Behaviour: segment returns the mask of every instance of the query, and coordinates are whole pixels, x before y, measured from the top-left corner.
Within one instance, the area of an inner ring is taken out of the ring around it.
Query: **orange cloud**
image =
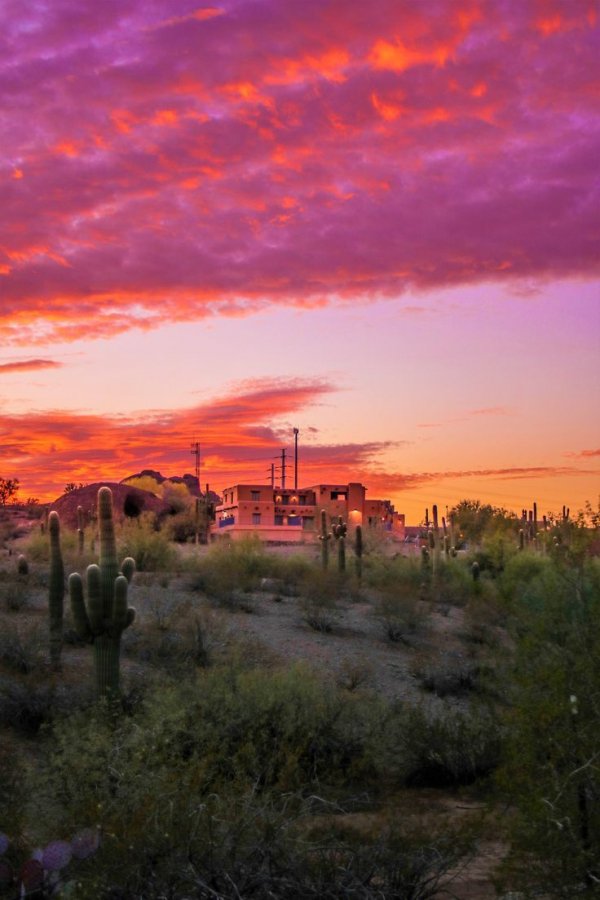
[[[0,374],[5,374],[20,371],[26,371],[61,367],[63,364],[54,360],[42,359],[28,359],[30,360],[17,361],[6,363],[0,363]]]

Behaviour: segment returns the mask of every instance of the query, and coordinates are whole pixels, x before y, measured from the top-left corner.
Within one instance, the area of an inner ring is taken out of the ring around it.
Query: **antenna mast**
[[[298,489],[298,439],[299,429],[295,427],[293,430],[294,436],[294,490],[297,491]]]
[[[197,482],[198,488],[198,492],[201,493],[200,482],[200,450],[198,441],[194,441],[191,445],[191,454],[195,456],[195,475]]]

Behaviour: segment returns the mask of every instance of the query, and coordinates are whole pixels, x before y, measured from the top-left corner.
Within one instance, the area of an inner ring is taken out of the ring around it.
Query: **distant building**
[[[247,534],[256,534],[264,541],[296,542],[316,540],[319,532],[321,510],[325,510],[328,517],[328,525],[340,515],[351,531],[357,525],[379,529],[399,541],[404,540],[405,515],[397,513],[390,500],[366,499],[367,488],[360,483],[342,484],[321,484],[295,490],[276,488],[263,484],[238,484],[224,490],[221,504],[217,505],[213,532],[217,537],[227,535],[235,539]]]

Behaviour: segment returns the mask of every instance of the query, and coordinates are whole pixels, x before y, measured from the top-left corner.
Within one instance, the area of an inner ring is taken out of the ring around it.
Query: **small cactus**
[[[28,575],[29,571],[28,561],[24,555],[20,554],[17,559],[17,573],[20,575]]]
[[[360,583],[362,579],[362,556],[363,550],[362,527],[358,525],[355,531],[355,563],[357,579]]]
[[[340,572],[344,572],[346,567],[345,544],[345,539],[347,532],[347,526],[343,521],[342,517],[338,516],[338,523],[332,527],[332,531],[333,535],[336,540],[338,549],[338,567]]]
[[[84,519],[83,508],[79,505],[77,508],[77,513],[78,527],[77,531],[78,539],[78,549],[79,555],[82,555],[84,550]]]
[[[50,656],[52,668],[56,670],[60,669],[61,654],[63,639],[63,616],[65,585],[64,580],[64,567],[60,543],[60,525],[59,516],[56,511],[51,511],[48,520],[48,528],[50,540],[49,606]]]
[[[69,576],[69,591],[75,627],[80,637],[93,644],[96,689],[99,696],[117,696],[119,691],[120,671],[120,646],[122,633],[135,619],[135,610],[127,605],[128,586],[135,570],[135,561],[130,558],[123,561],[120,572],[117,560],[112,508],[112,493],[109,487],[102,487],[98,492],[98,519],[100,538],[100,552],[99,565],[90,565],[86,570],[87,593],[87,605],[84,599],[83,580],[77,572]]]
[[[325,510],[321,510],[321,531],[320,535],[321,549],[321,561],[323,570],[328,568],[328,543],[331,538],[331,534],[327,530],[327,518]]]
[[[478,562],[474,561],[472,564],[471,569],[473,581],[475,582],[479,581],[480,577],[480,567]]]

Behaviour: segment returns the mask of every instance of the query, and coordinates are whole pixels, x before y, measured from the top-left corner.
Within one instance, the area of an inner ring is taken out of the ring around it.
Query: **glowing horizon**
[[[600,437],[596,423],[600,382],[599,5],[591,0],[512,0],[500,5],[484,0],[434,0],[426,5],[377,0],[367,7],[335,0],[231,0],[207,7],[180,0],[111,0],[96,9],[73,0],[27,9],[10,0],[0,10],[1,188],[0,255],[0,475],[21,479],[20,498],[56,499],[67,482],[119,480],[145,467],[173,476],[193,471],[190,441],[201,442],[202,479],[219,489],[257,476],[301,428],[301,482],[360,480],[416,523],[426,508],[472,498],[519,511],[537,501],[540,514],[566,505],[575,511],[600,494]]]

